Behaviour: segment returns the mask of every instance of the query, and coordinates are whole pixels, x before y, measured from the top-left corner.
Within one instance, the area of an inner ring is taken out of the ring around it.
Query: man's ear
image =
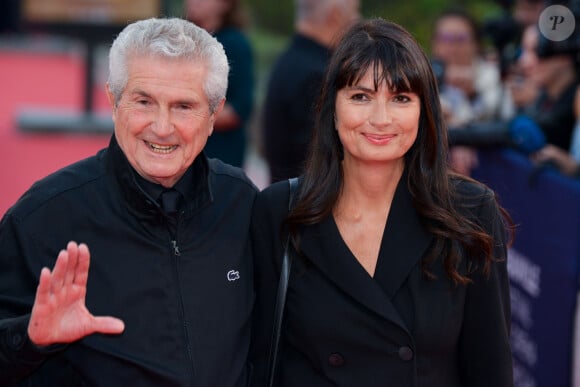
[[[224,97],[217,106],[212,114],[210,131],[209,132],[209,136],[211,136],[213,132],[215,123],[218,116],[222,111],[224,107],[226,100]]]
[[[113,113],[116,109],[116,102],[113,93],[111,92],[109,83],[106,83],[105,89],[108,101],[113,111]]]
[[[223,98],[218,105],[215,110],[214,115],[215,116],[217,117],[220,114],[224,107],[226,100],[227,99]]]
[[[112,120],[115,125],[116,122],[116,114],[117,108],[115,98],[111,90],[110,91],[110,86],[108,82],[105,87],[106,91],[107,98],[111,107],[112,115]]]

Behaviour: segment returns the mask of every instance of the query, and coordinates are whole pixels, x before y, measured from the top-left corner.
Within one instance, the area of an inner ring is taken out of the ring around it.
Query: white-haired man
[[[249,321],[252,305],[252,263],[247,235],[251,210],[257,189],[240,170],[204,156],[203,149],[218,113],[224,105],[229,67],[222,46],[204,30],[182,19],[148,19],[128,25],[117,37],[110,50],[110,73],[106,91],[112,105],[115,130],[108,147],[95,156],[66,167],[36,183],[5,215],[0,226],[0,386],[245,386],[249,377],[246,361],[249,339]]]

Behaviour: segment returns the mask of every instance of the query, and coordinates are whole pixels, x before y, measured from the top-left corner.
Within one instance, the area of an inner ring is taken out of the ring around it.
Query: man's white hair
[[[109,76],[108,83],[116,104],[120,99],[128,80],[128,61],[133,57],[147,56],[151,55],[166,58],[190,60],[191,66],[198,66],[201,60],[208,68],[207,78],[203,87],[209,102],[212,113],[225,97],[228,84],[229,65],[222,45],[205,30],[188,21],[177,18],[151,18],[133,23],[124,28],[114,41],[109,53]]]
[[[346,0],[295,0],[295,16],[297,21],[319,22],[323,21],[327,13],[332,7],[337,4],[342,6],[346,6]]]

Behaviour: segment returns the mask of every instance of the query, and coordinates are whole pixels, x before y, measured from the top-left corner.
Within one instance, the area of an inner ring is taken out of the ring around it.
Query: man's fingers
[[[61,289],[63,285],[68,264],[69,257],[67,250],[61,250],[58,256],[52,271],[51,280],[51,290],[54,294]]]
[[[78,261],[79,249],[76,243],[71,241],[67,245],[68,261],[65,273],[64,274],[63,283],[65,286],[73,283],[75,277],[75,273]]]
[[[78,247],[78,255],[77,266],[75,272],[74,284],[79,286],[86,287],[88,279],[88,274],[90,262],[90,252],[87,245],[82,242]]]
[[[47,304],[49,301],[51,286],[51,273],[49,269],[45,267],[41,270],[39,283],[37,289],[36,293],[35,304]]]
[[[124,322],[118,318],[107,316],[103,316],[99,317],[94,317],[94,332],[106,334],[119,334],[123,332],[125,327]]]

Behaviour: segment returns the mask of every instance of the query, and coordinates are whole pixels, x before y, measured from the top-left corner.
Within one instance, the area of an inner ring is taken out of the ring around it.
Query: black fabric
[[[270,348],[268,378],[268,386],[274,386],[275,381],[280,338],[283,320],[288,283],[292,265],[292,256],[290,250],[290,239],[288,236],[285,246],[277,294],[276,303],[274,310],[274,324],[272,336],[272,342]],[[298,182],[298,178],[292,178],[288,180],[289,184],[289,192],[288,210],[291,210],[295,197],[295,193]]]
[[[570,85],[554,100],[551,99],[544,93],[524,112],[536,121],[543,131],[546,137],[547,142],[568,151],[570,148],[572,134],[576,120],[573,107],[575,94],[579,83],[575,82]]]
[[[481,264],[470,276],[474,283],[464,286],[454,285],[447,277],[441,257],[437,257],[429,269],[437,278],[429,281],[422,273],[422,258],[432,245],[432,236],[423,226],[423,220],[415,210],[407,184],[399,184],[385,227],[374,278],[360,265],[342,238],[331,215],[316,224],[302,226],[300,230],[300,256],[295,256],[287,292],[284,328],[281,337],[277,386],[329,386],[502,387],[513,386],[511,355],[509,342],[510,314],[509,285],[506,260],[505,232],[493,193],[478,185],[465,181],[455,187],[460,196],[455,204],[458,210],[492,235],[495,240],[494,254],[499,260],[491,265],[489,275],[483,273]],[[287,216],[288,185],[279,181],[260,192],[255,204],[252,223],[252,241],[255,263],[256,299],[251,356],[254,367],[252,386],[267,386],[267,356],[269,341],[261,332],[271,332],[273,322],[276,284],[280,271],[284,243],[279,230]],[[458,268],[463,273],[474,266],[475,256],[464,258]]]
[[[187,186],[174,234],[167,228],[170,221],[154,198],[145,191],[113,136],[109,147],[94,156],[64,168],[34,184],[4,216],[0,224],[0,386],[7,386],[160,386],[246,386],[250,371],[246,362],[253,297],[252,257],[248,239],[250,215],[257,189],[241,170],[199,155],[190,169],[178,183]],[[44,267],[52,268],[59,251],[71,240],[86,243],[92,252],[86,297],[87,308],[95,315],[108,315],[120,318],[125,322],[125,331],[120,335],[91,335],[64,348],[54,347],[49,354],[28,344],[25,317],[30,314],[40,271]],[[17,336],[27,340],[15,342]]]
[[[180,192],[173,188],[169,189],[165,189],[161,194],[160,197],[160,204],[163,209],[167,214],[171,216],[175,216],[179,210],[180,204],[182,200],[182,196]]]
[[[267,88],[267,93],[264,103],[263,131],[265,155],[273,182],[283,180],[300,175],[306,155],[314,121],[314,109],[330,53],[329,49],[299,33],[293,36],[289,46],[277,60],[273,67]]]

